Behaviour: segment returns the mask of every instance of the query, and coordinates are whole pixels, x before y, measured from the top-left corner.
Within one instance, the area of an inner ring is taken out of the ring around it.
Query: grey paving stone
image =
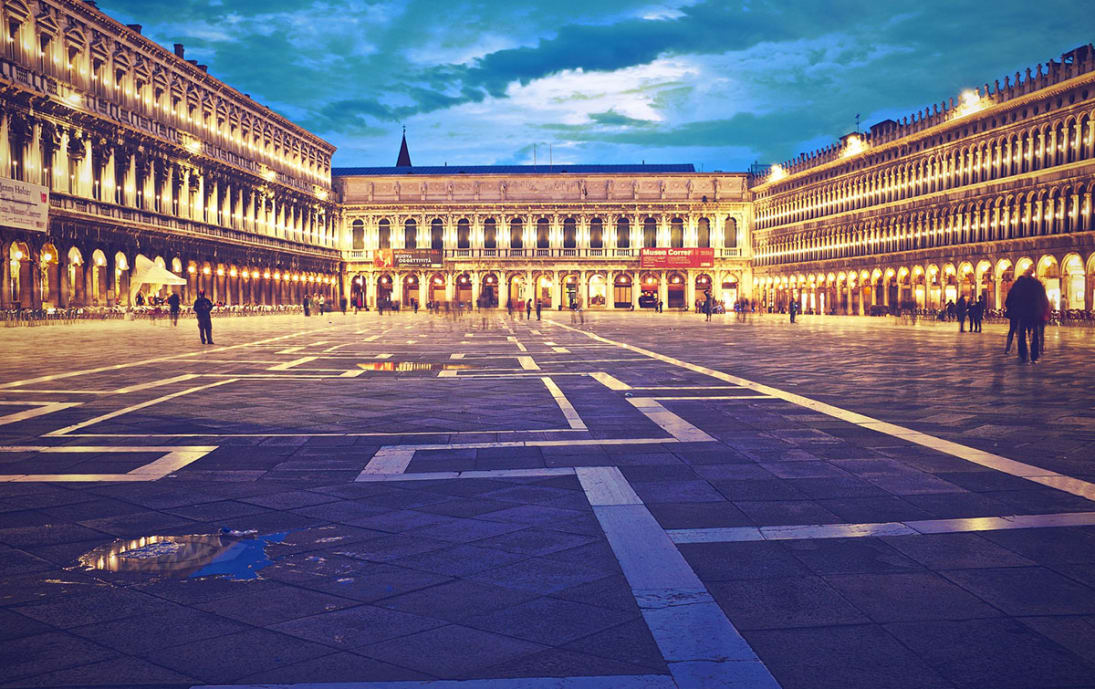
[[[889,537],[882,540],[911,558],[931,569],[949,569],[986,568],[1033,565],[1034,562],[1012,551],[997,545],[985,538],[983,533],[953,533],[951,534],[936,534],[908,537]]]
[[[354,607],[322,613],[272,625],[268,628],[276,631],[337,648],[352,649],[444,625],[445,621],[430,617],[391,610],[370,605],[360,605]]]
[[[942,572],[947,578],[1009,615],[1045,615],[1090,614],[1095,613],[1095,589],[1085,586],[1043,567],[1011,567],[1009,568],[949,570]]]
[[[536,598],[538,594],[463,580],[454,580],[424,589],[385,599],[377,605],[404,612],[446,620],[450,622],[459,622],[472,616],[482,615],[523,603]]]
[[[313,683],[318,676],[328,683],[347,682],[363,682],[421,681],[430,679],[429,675],[375,660],[350,652],[339,652],[331,654],[257,672],[240,678],[239,682],[271,684],[277,683],[304,684]]]
[[[829,626],[834,625],[867,623],[868,619],[821,577],[778,577],[762,579],[742,579],[709,583],[709,590],[730,620],[739,630]]]
[[[458,545],[426,553],[403,558],[395,562],[401,566],[442,575],[462,577],[501,568],[512,563],[524,560],[527,556],[494,548],[481,547],[473,545]]]
[[[82,665],[103,660],[116,658],[119,654],[99,645],[64,632],[53,631],[42,634],[7,640],[0,647],[0,667],[4,668],[5,679],[9,681]]]
[[[957,620],[1000,616],[1001,612],[936,573],[889,573],[885,574],[845,574],[824,577],[825,581],[873,621],[879,623],[928,620]]]
[[[788,545],[789,550],[810,569],[819,575],[836,574],[906,572],[923,570],[921,565],[897,551],[886,543],[874,538],[860,538],[856,539],[826,539],[790,541]]]
[[[157,611],[109,621],[72,628],[71,633],[120,652],[141,657],[154,656],[156,649],[183,644],[191,641],[228,635],[246,630],[246,625],[221,616],[182,606],[172,606]]]
[[[740,542],[728,543],[683,544],[677,547],[698,576],[705,582],[760,578],[803,576],[810,574],[808,568],[788,550],[786,544],[777,542]]]
[[[443,678],[457,678],[470,676],[482,669],[546,650],[544,646],[458,625],[448,625],[365,647],[357,652],[372,658]]]
[[[141,592],[102,586],[92,589],[86,589],[73,596],[47,597],[15,607],[16,612],[32,619],[63,629],[114,620],[140,614],[152,614],[169,611],[173,608],[171,604]]]
[[[612,574],[601,569],[576,563],[559,562],[544,558],[531,558],[507,566],[481,571],[468,577],[473,580],[526,591],[548,594],[567,589],[580,584],[596,581]]]
[[[953,689],[954,685],[928,664],[896,640],[881,627],[874,625],[855,625],[851,626],[748,631],[746,637],[783,689],[846,689],[850,687],[866,687],[892,689]]]
[[[1084,663],[1070,652],[1015,620],[1003,619],[983,619],[981,620],[914,622],[887,625],[886,629],[957,686],[971,689],[989,686],[1009,689],[1090,685],[1093,667]]]
[[[183,686],[196,682],[193,677],[161,667],[148,661],[136,658],[123,656],[76,667],[57,670],[3,685],[5,687],[68,687],[91,686],[113,687],[130,686]]]
[[[354,600],[288,586],[282,586],[275,589],[253,591],[213,602],[198,604],[196,608],[253,625],[264,626],[356,605]]]
[[[305,660],[331,654],[332,648],[264,629],[253,629],[235,634],[190,642],[157,651],[154,660],[156,664],[197,678],[205,683],[230,683],[260,672],[276,670]]]
[[[558,646],[638,617],[636,615],[554,598],[539,598],[486,614],[464,619],[463,624],[479,629],[504,634],[547,646]]]

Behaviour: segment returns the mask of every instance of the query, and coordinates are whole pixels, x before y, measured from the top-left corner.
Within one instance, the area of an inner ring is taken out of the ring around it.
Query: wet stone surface
[[[0,397],[6,414],[55,402],[78,404],[0,426],[0,687],[190,687],[195,685],[596,677],[590,688],[627,686],[638,678],[654,687],[781,686],[787,689],[906,687],[1095,687],[1095,518],[1095,495],[1078,482],[1066,491],[954,455],[937,438],[1083,481],[1095,481],[1095,388],[1089,385],[1094,344],[1086,331],[1050,331],[1048,354],[1037,367],[1023,367],[1001,354],[1003,332],[991,324],[978,336],[932,322],[907,327],[882,319],[802,317],[794,327],[775,316],[707,324],[694,314],[587,314],[583,331],[553,312],[540,321],[479,314],[455,320],[423,313],[216,320],[218,347],[201,347],[190,328],[124,322],[0,332]],[[882,522],[906,535],[866,535],[828,529]],[[899,433],[856,422],[853,413],[902,427]],[[850,414],[821,414],[808,400],[832,405]],[[700,656],[745,654],[733,664]],[[911,443],[906,430],[926,434],[927,442]],[[640,580],[661,588],[635,594]]]

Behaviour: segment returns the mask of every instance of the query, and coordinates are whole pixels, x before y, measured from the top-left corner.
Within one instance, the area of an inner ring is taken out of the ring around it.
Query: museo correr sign
[[[714,266],[714,248],[642,248],[640,255],[640,267],[644,269],[673,268],[709,268]]]
[[[43,232],[47,232],[49,200],[49,192],[48,187],[0,177],[0,226]]]

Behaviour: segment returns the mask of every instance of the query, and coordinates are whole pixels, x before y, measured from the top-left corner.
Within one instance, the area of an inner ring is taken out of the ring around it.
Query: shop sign
[[[443,263],[443,254],[442,250],[424,249],[379,249],[374,252],[374,265],[379,268],[400,267],[441,267]]]
[[[48,187],[0,177],[0,226],[43,232],[47,231],[49,201]]]
[[[642,248],[640,255],[640,268],[645,269],[694,268],[711,268],[714,264],[714,248]]]

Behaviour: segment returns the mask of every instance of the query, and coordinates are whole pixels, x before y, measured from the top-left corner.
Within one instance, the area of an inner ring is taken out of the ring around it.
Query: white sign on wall
[[[49,191],[47,187],[11,179],[0,178],[0,226],[43,232],[47,231],[49,200]]]

